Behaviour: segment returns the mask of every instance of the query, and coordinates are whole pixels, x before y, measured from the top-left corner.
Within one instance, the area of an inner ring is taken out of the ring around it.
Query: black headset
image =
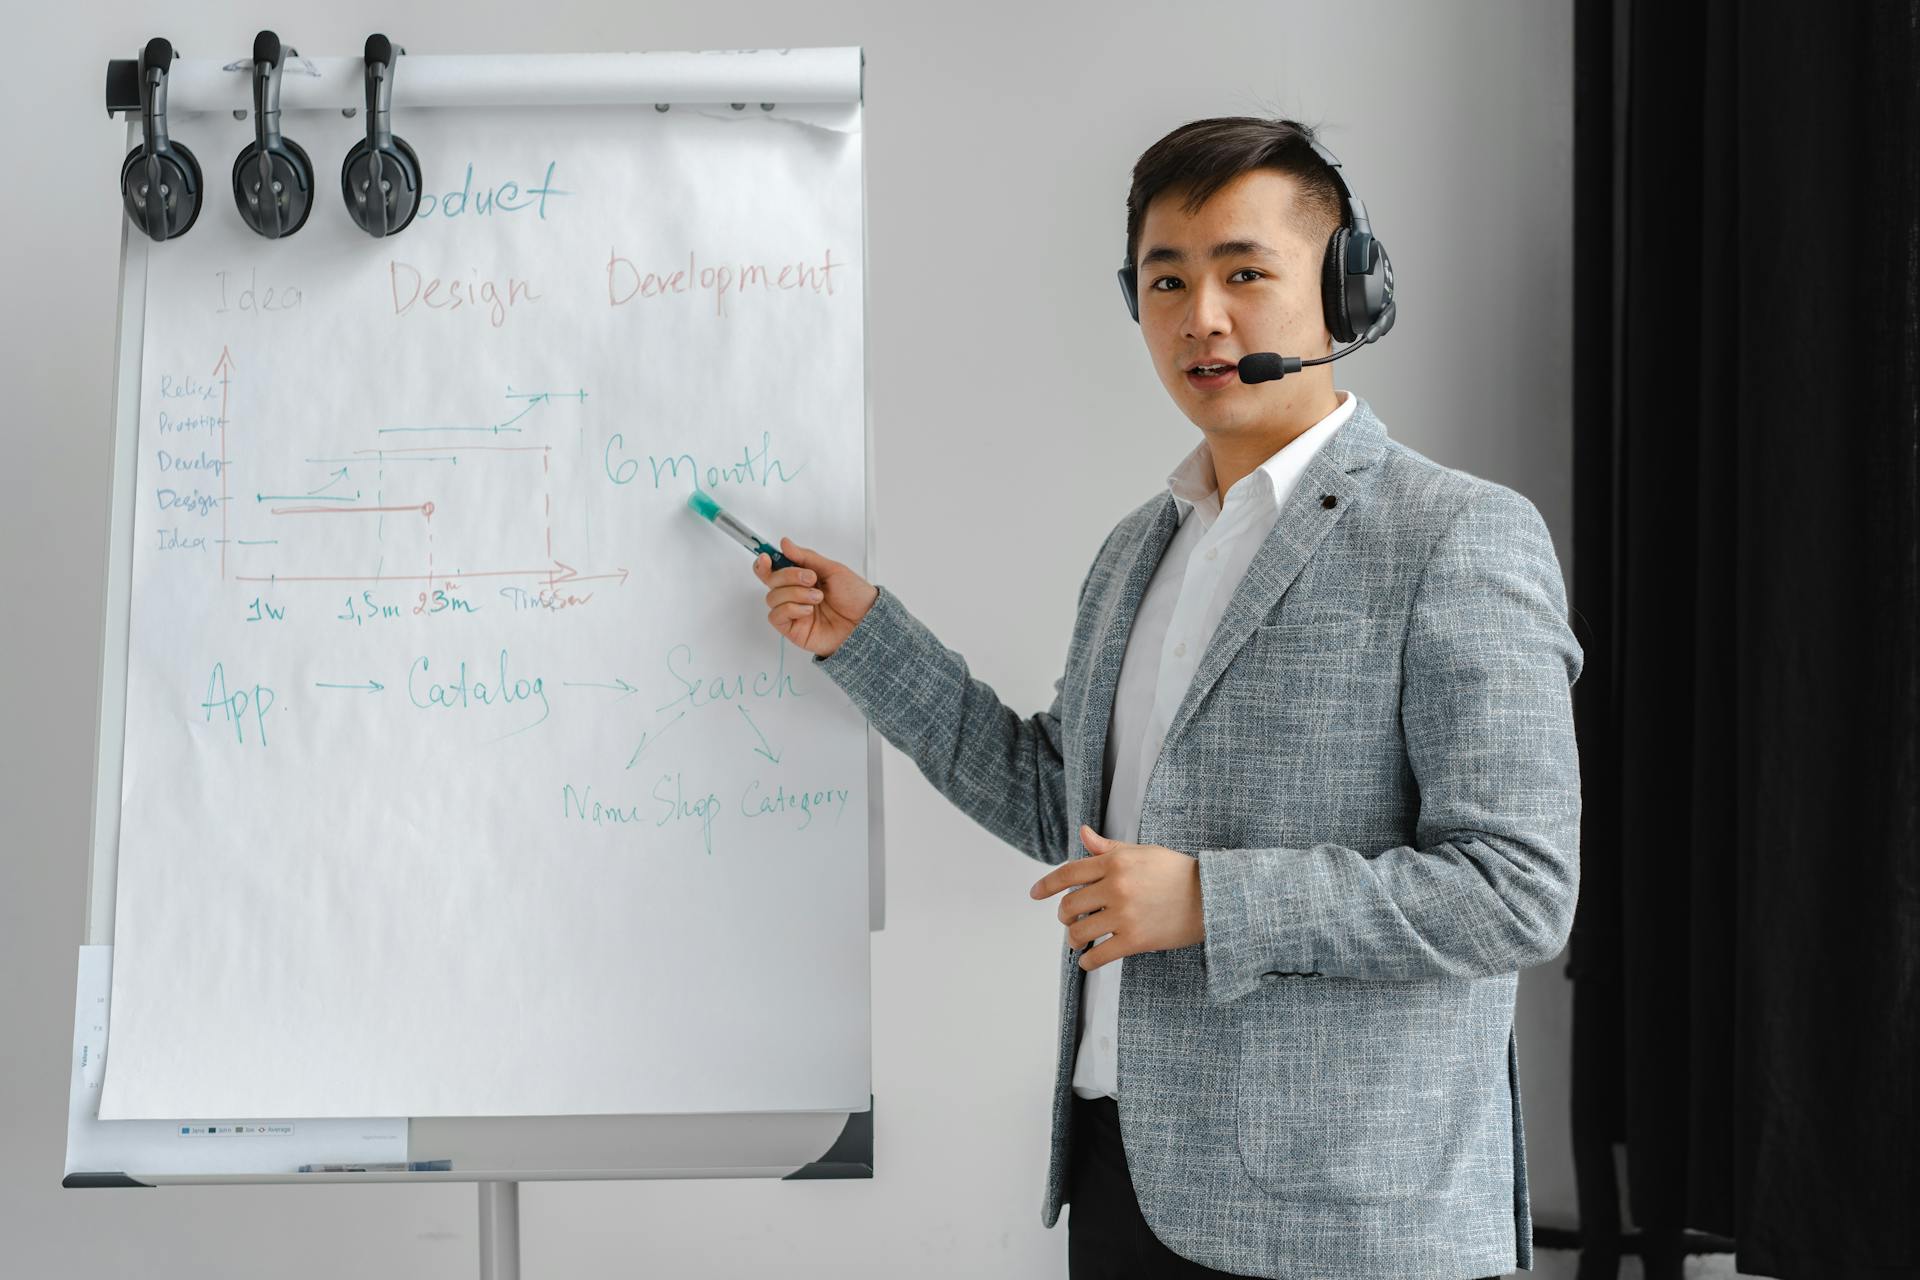
[[[155,36],[146,45],[139,61],[140,95],[145,139],[126,156],[121,173],[123,204],[131,221],[156,242],[183,235],[195,222],[202,203],[202,170],[188,146],[170,141],[165,128],[167,77],[175,53],[169,41]]]
[[[392,82],[395,55],[405,53],[382,34],[369,35],[365,48],[366,136],[352,147],[343,161],[341,179],[347,210],[357,225],[376,238],[397,234],[413,220],[421,204],[421,172],[418,158],[409,144],[391,133]]]
[[[233,194],[242,220],[257,233],[271,240],[294,234],[304,225],[312,206],[314,171],[303,148],[280,134],[280,77],[285,52],[276,34],[265,29],[257,35],[254,46],[253,97],[255,140],[237,154],[232,171]]]
[[[1393,299],[1393,272],[1384,245],[1373,235],[1363,202],[1353,195],[1343,176],[1340,162],[1317,140],[1307,133],[1308,143],[1328,166],[1342,199],[1343,223],[1328,238],[1321,271],[1321,295],[1326,326],[1336,342],[1361,345],[1375,341],[1392,327],[1396,309]],[[1131,316],[1138,323],[1137,270],[1129,254],[1117,276]],[[1346,353],[1342,351],[1304,363],[1320,363]]]

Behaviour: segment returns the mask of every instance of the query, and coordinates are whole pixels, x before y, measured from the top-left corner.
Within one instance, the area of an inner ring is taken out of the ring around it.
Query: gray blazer
[[[1139,838],[1198,858],[1206,932],[1203,944],[1127,957],[1119,1001],[1119,1113],[1131,1175],[1149,1227],[1176,1252],[1216,1269],[1271,1278],[1468,1278],[1532,1266],[1531,1223],[1513,1018],[1518,970],[1555,958],[1568,938],[1577,898],[1580,791],[1570,692],[1583,664],[1550,534],[1535,507],[1514,490],[1438,464],[1393,440],[1364,398],[1311,462],[1229,603],[1170,725],[1144,797]],[[887,589],[832,656],[812,659],[949,800],[993,834],[1047,865],[1086,855],[1077,827],[1102,825],[1102,756],[1125,642],[1148,581],[1177,525],[1177,506],[1163,489],[1114,527],[1084,581],[1065,668],[1050,709],[1022,720]],[[1083,977],[1076,949],[1063,947],[1045,1226],[1070,1199],[1071,1078]]]

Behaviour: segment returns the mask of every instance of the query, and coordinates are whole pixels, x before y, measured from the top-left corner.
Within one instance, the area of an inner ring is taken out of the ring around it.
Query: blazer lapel
[[[1126,645],[1145,590],[1179,524],[1177,503],[1170,492],[1165,492],[1150,521],[1142,521],[1132,537],[1117,539],[1109,554],[1124,558],[1126,569],[1117,589],[1101,608],[1090,670],[1086,720],[1081,737],[1087,748],[1081,752],[1077,783],[1080,811],[1095,830],[1103,830],[1105,796],[1102,787],[1105,745]],[[1069,834],[1070,859],[1086,853],[1076,831]]]
[[[1346,514],[1354,498],[1366,488],[1368,479],[1360,474],[1376,462],[1385,448],[1385,427],[1360,397],[1351,416],[1313,457],[1235,590],[1167,730],[1162,750],[1178,736],[1234,656],[1300,573],[1333,526]],[[1170,492],[1127,545],[1115,544],[1112,554],[1128,556],[1128,567],[1117,591],[1102,609],[1092,667],[1079,773],[1079,810],[1097,831],[1104,820],[1103,763],[1120,669],[1130,633],[1147,586],[1177,528],[1178,506]],[[1069,840],[1070,849],[1080,850],[1076,831]],[[1332,508],[1324,505],[1326,495],[1335,499]]]
[[[1231,660],[1301,572],[1328,533],[1350,510],[1353,498],[1367,487],[1368,478],[1359,475],[1375,463],[1384,449],[1385,429],[1361,398],[1350,416],[1307,466],[1231,598],[1199,662],[1191,682],[1168,727],[1163,746],[1175,740]]]

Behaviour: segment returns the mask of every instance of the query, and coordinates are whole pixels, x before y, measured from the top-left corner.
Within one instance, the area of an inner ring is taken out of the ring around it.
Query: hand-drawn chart
[[[866,517],[861,146],[857,107],[752,110],[640,107],[396,112],[424,168],[422,212],[402,234],[375,241],[322,200],[300,235],[268,242],[213,200],[190,236],[144,249],[147,261],[111,1033],[101,1117],[510,1115],[866,1108],[868,1096],[867,732],[861,715],[772,628],[748,556],[684,509],[695,483],[760,525],[859,562]],[[316,156],[345,154],[357,127],[337,113],[288,111],[283,126]],[[203,155],[238,151],[252,126],[213,113],[175,121]]]

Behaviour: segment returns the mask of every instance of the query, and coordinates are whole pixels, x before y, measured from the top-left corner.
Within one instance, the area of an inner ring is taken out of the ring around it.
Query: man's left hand
[[[1205,940],[1204,917],[1198,858],[1157,845],[1141,845],[1111,840],[1082,823],[1081,838],[1092,856],[1065,862],[1031,887],[1030,896],[1038,900],[1069,888],[1057,910],[1074,948],[1106,934],[1113,935],[1080,957],[1079,966],[1086,971],[1127,955],[1192,946]]]

